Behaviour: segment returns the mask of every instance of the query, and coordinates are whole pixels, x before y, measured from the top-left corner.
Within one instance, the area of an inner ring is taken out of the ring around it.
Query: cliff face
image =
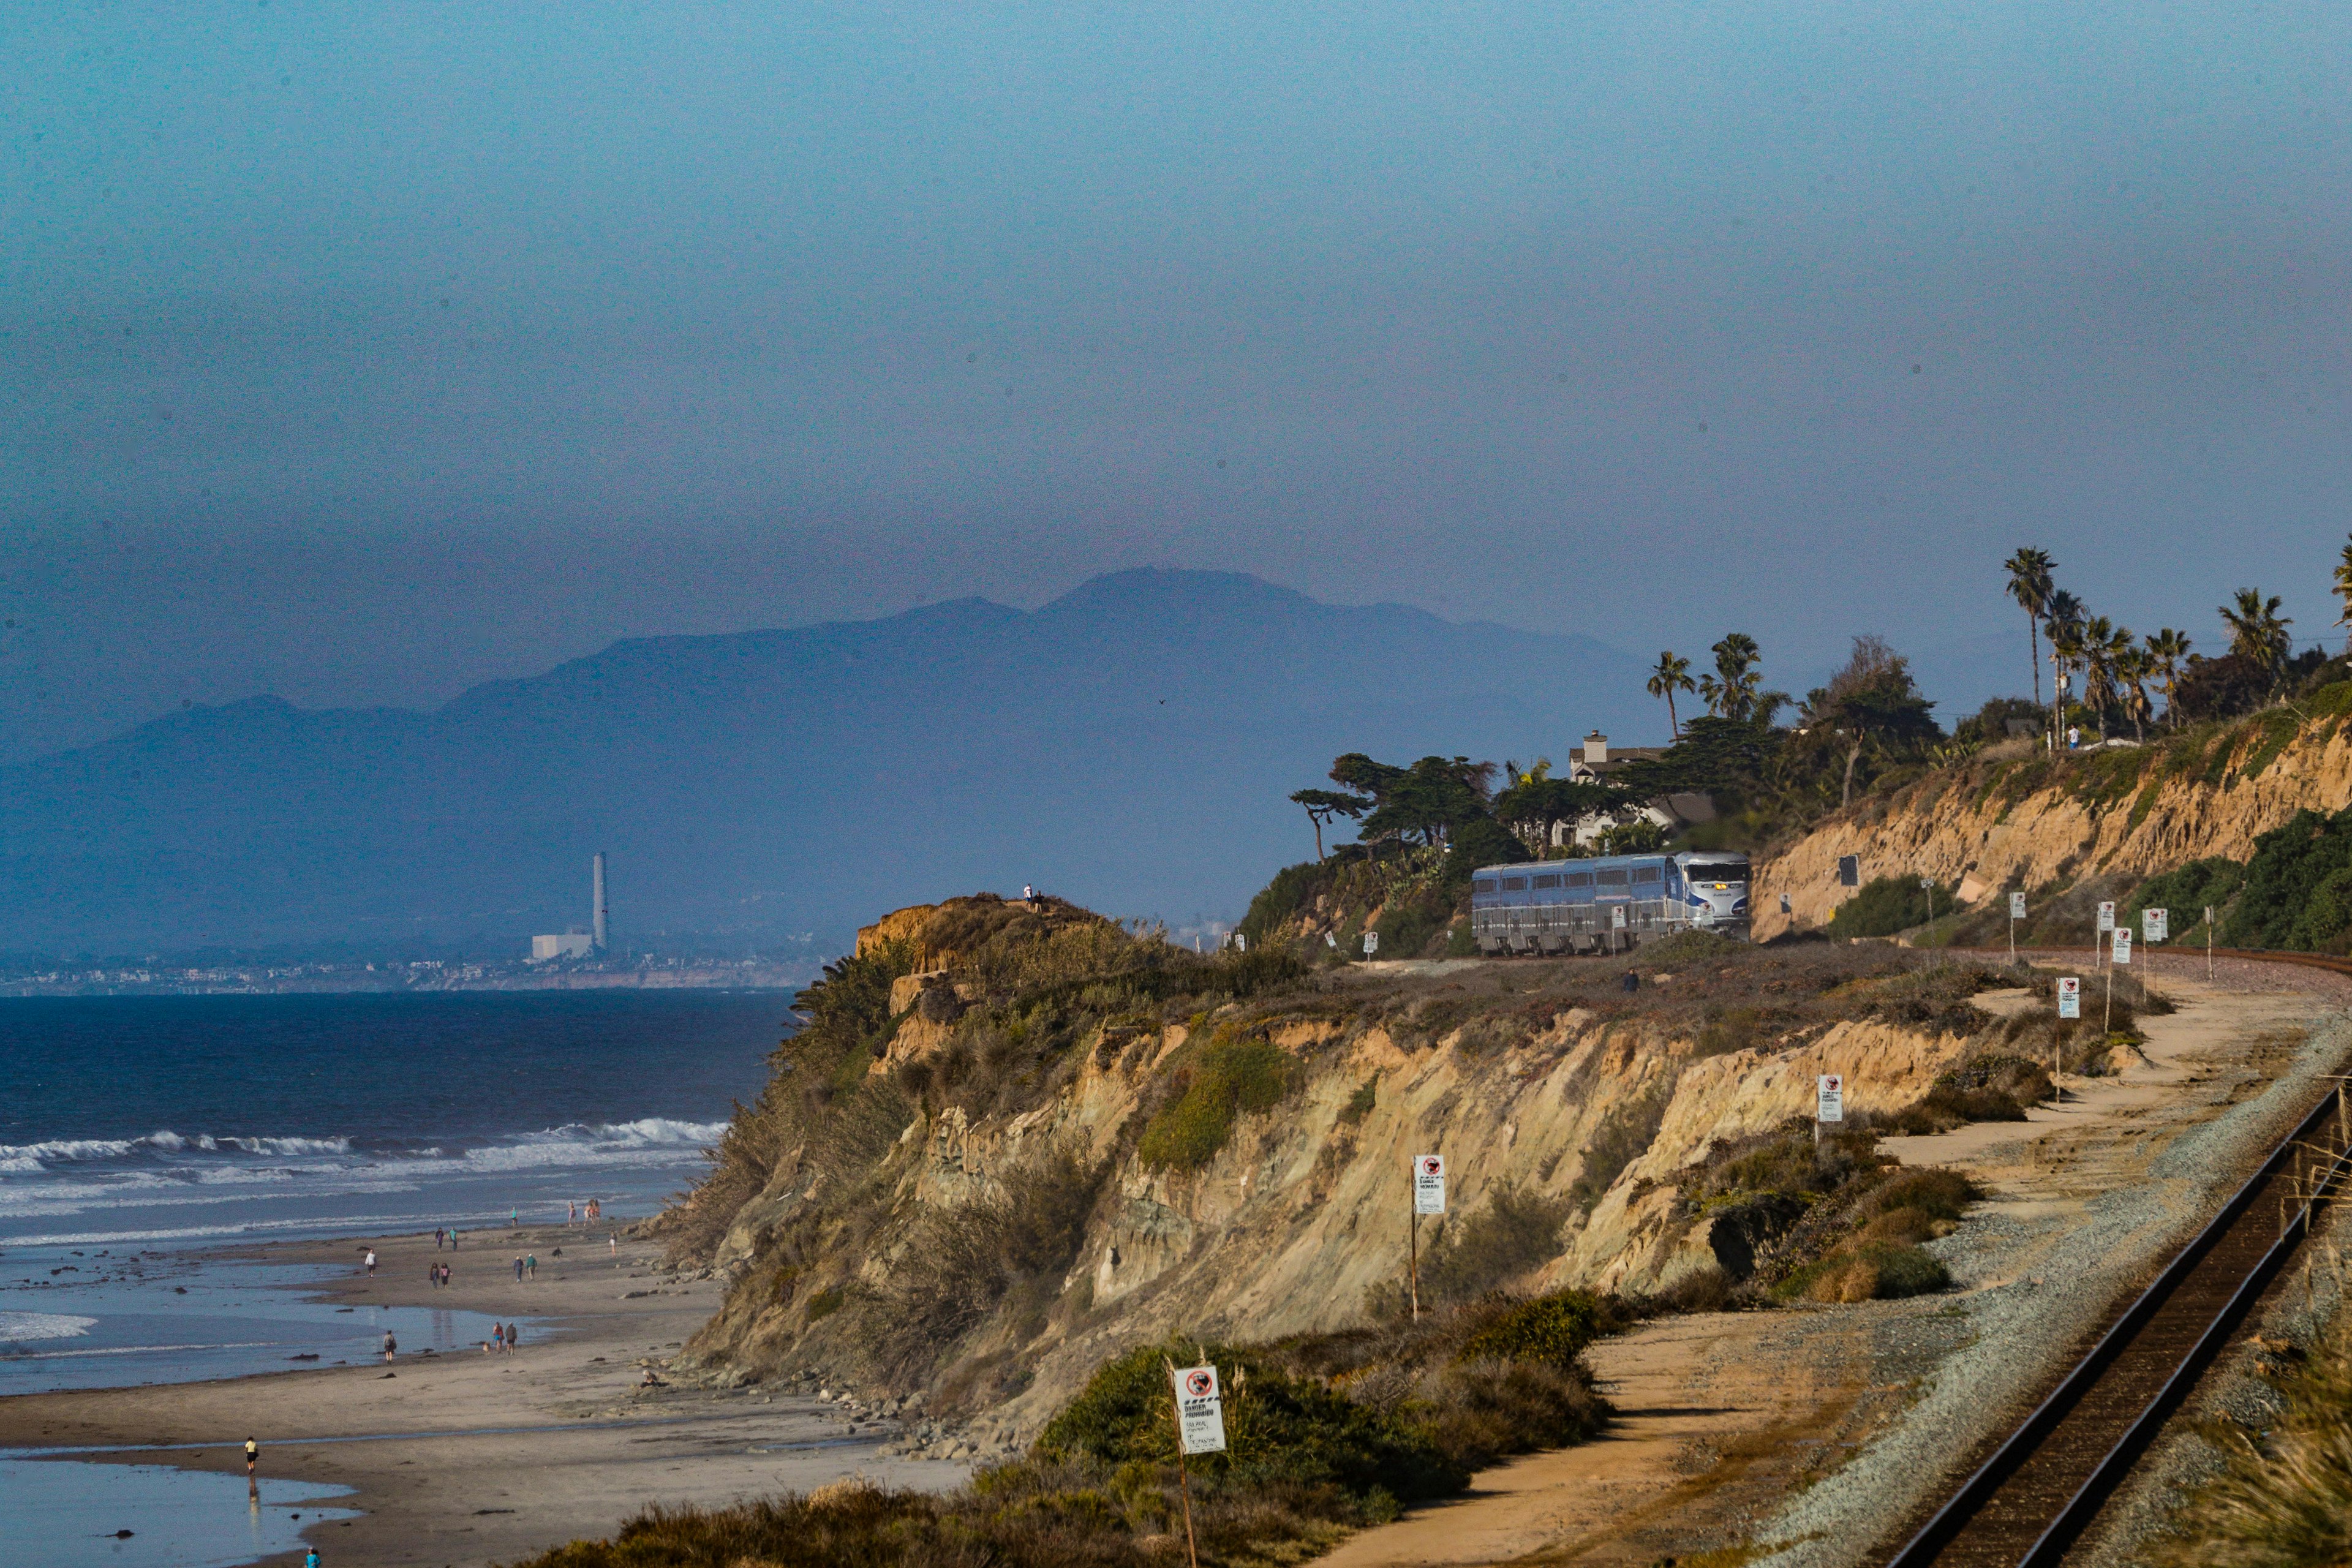
[[[1844,1071],[1853,1111],[1895,1110],[1919,1100],[1987,1020],[1947,998],[1932,1025],[1891,1022],[1875,998],[1915,984],[1905,957],[1882,949],[1769,954],[1700,940],[1689,967],[1649,970],[1643,993],[1628,998],[1613,966],[1479,963],[1355,966],[1149,1024],[1129,1013],[1094,1019],[1067,1041],[1060,1080],[1014,1104],[943,1102],[934,1073],[989,1027],[983,984],[971,975],[905,977],[891,989],[895,1026],[859,1072],[871,1093],[917,1079],[927,1089],[856,1175],[815,1152],[824,1132],[782,1152],[763,1186],[735,1213],[714,1259],[733,1280],[728,1303],[689,1349],[707,1366],[750,1377],[814,1363],[856,1373],[908,1306],[907,1279],[936,1274],[930,1258],[969,1225],[1019,1228],[992,1204],[1050,1162],[1095,1173],[1093,1194],[1043,1279],[1008,1286],[959,1318],[929,1371],[972,1404],[1002,1404],[1015,1427],[1041,1422],[1110,1353],[1176,1333],[1260,1339],[1360,1322],[1380,1291],[1401,1292],[1407,1271],[1410,1158],[1433,1151],[1448,1156],[1448,1220],[1421,1223],[1423,1264],[1431,1266],[1503,1198],[1549,1214],[1549,1243],[1503,1263],[1501,1283],[1658,1289],[1706,1268],[1746,1266],[1676,1201],[1676,1175],[1711,1148],[1811,1114],[1815,1072]],[[1254,1104],[1242,1089],[1221,1145],[1202,1158],[1168,1158],[1162,1130],[1185,1126],[1202,1087],[1246,1070],[1280,1088]],[[965,1016],[919,1018],[921,996],[952,987]]]
[[[2140,748],[2070,757],[1993,756],[1932,774],[1893,797],[1831,818],[1759,867],[1753,901],[1758,939],[1825,923],[1851,890],[1836,881],[1839,857],[1858,855],[1862,878],[1917,875],[1962,885],[1964,899],[1976,903],[2009,889],[2030,889],[2103,873],[2153,874],[2209,855],[2246,859],[2258,837],[2304,808],[2333,812],[2352,802],[2352,743],[2344,712],[2352,687],[2329,687],[2313,702]]]

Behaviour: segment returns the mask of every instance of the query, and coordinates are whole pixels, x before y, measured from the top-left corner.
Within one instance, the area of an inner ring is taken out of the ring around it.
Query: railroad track
[[[2049,1394],[1888,1562],[1895,1568],[2053,1568],[2088,1527],[2305,1238],[2317,1202],[2352,1183],[2352,1106],[2341,1079],[2280,1142],[2208,1226],[2185,1246]],[[2313,955],[2216,951],[2216,956],[2304,963],[2352,974],[2352,962]]]

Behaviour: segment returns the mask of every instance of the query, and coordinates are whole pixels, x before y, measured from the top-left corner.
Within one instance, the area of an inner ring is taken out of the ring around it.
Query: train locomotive
[[[1479,868],[1472,880],[1471,933],[1480,952],[1496,955],[1622,952],[1656,938],[1696,928],[1741,941],[1750,937],[1749,863],[1747,856],[1716,850],[1524,863]]]

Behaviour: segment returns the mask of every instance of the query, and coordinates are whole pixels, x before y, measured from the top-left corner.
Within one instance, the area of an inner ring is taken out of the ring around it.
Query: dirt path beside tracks
[[[1908,1163],[1966,1169],[1989,1192],[1957,1235],[1933,1246],[1956,1275],[1955,1292],[1909,1300],[1664,1319],[1594,1347],[1590,1356],[1621,1416],[1600,1441],[1528,1458],[1481,1474],[1470,1496],[1355,1536],[1326,1560],[1336,1568],[1453,1568],[1515,1562],[1630,1568],[1734,1548],[1797,1568],[1837,1568],[1871,1560],[1887,1530],[2034,1397],[2121,1298],[2154,1272],[2300,1110],[2351,1044],[2352,980],[2320,972],[2221,961],[2208,984],[2202,961],[2163,955],[2154,977],[2180,1011],[2147,1020],[2146,1059],[2112,1079],[2066,1079],[2064,1099],[2020,1122],[1975,1124],[1938,1137],[1887,1139],[1884,1147]]]

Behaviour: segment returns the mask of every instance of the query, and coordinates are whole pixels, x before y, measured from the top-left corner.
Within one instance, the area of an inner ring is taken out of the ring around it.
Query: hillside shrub
[[[2352,944],[2352,807],[2330,816],[2303,809],[2278,828],[2257,837],[2236,901],[2223,920],[2220,934],[2224,946],[2341,952]]]
[[[1930,889],[1920,888],[1917,877],[1880,877],[1865,884],[1836,909],[1827,930],[1832,938],[1888,937],[1927,923],[1930,918]],[[1956,887],[1940,885],[1932,891],[1937,913],[1951,912],[1956,903]]]
[[[1559,1230],[1573,1208],[1570,1203],[1507,1184],[1499,1186],[1485,1206],[1446,1226],[1442,1244],[1432,1248],[1421,1266],[1421,1293],[1424,1304],[1471,1301],[1559,1256]]]
[[[1296,1064],[1288,1053],[1263,1039],[1236,1039],[1220,1032],[1190,1065],[1190,1082],[1176,1098],[1155,1113],[1145,1127],[1138,1145],[1138,1156],[1152,1167],[1188,1170],[1205,1165],[1227,1144],[1240,1115],[1269,1109],[1282,1100],[1293,1083]]]
[[[1173,1462],[1176,1440],[1167,1363],[1188,1366],[1207,1360],[1221,1369],[1228,1451],[1189,1460],[1195,1473],[1307,1487],[1330,1486],[1360,1500],[1377,1491],[1406,1503],[1449,1494],[1466,1483],[1467,1472],[1445,1458],[1428,1430],[1349,1399],[1316,1378],[1295,1376],[1232,1344],[1189,1344],[1141,1347],[1106,1364],[1039,1436],[1037,1455],[1047,1459],[1090,1459],[1113,1468],[1132,1462]]]
[[[1466,1339],[1455,1359],[1464,1362],[1486,1360],[1527,1362],[1565,1368],[1573,1364],[1601,1331],[1602,1320],[1601,1300],[1587,1291],[1570,1289],[1538,1297],[1512,1307]]]
[[[2139,930],[2141,911],[2153,907],[2168,910],[2172,942],[2202,941],[2203,909],[2225,911],[2244,883],[2245,866],[2223,857],[2207,857],[2147,879],[2136,889],[2119,917],[2136,931]]]
[[[1061,1145],[1034,1163],[1001,1173],[995,1189],[919,1221],[881,1287],[865,1289],[857,1336],[877,1372],[895,1384],[914,1384],[925,1380],[953,1347],[1015,1289],[1031,1283],[1057,1295],[1061,1279],[1074,1261],[1108,1164],[1093,1163],[1075,1145]]]
[[[1772,1289],[1774,1298],[1783,1300],[1801,1299],[1846,1303],[1914,1296],[1948,1289],[1951,1279],[1946,1266],[1916,1246],[1903,1241],[1864,1240],[1848,1249],[1842,1249],[1794,1271]]]

